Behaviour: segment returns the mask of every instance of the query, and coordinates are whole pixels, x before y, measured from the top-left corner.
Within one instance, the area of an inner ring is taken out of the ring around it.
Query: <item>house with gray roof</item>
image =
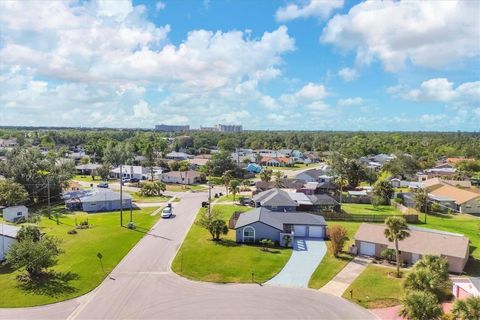
[[[285,240],[285,235],[292,239],[296,237],[325,238],[326,232],[326,222],[322,216],[310,214],[305,212],[296,212],[292,213],[284,212],[275,212],[263,207],[259,207],[250,211],[240,214],[235,224],[236,238],[236,242],[257,242],[263,239],[269,239],[282,245]]]
[[[0,223],[0,261],[3,261],[10,247],[13,243],[17,242],[17,236],[18,232],[20,229],[20,227],[14,226],[8,224],[2,223]]]
[[[101,165],[99,164],[93,163],[89,163],[87,164],[83,164],[75,166],[75,167],[77,171],[80,175],[96,175],[97,173],[97,169],[101,167]]]
[[[269,190],[262,192],[256,195],[252,199],[256,207],[263,207],[273,211],[283,211],[287,212],[296,211],[299,204],[297,201],[293,200],[287,191],[278,188],[274,188]]]
[[[113,191],[110,189],[97,188],[99,189],[93,189],[86,192],[78,192],[77,194],[71,193],[64,193],[63,197],[66,199],[65,204],[67,209],[72,210],[81,210],[90,213],[104,211],[113,211],[120,210],[121,206],[124,209],[130,209],[132,206],[132,197],[127,193],[122,193],[122,201],[120,201],[120,193]]]

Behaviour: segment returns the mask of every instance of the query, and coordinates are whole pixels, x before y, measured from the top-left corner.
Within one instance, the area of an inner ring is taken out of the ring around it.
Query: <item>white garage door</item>
[[[309,237],[316,237],[323,238],[324,236],[324,228],[320,226],[310,226],[309,229]]]
[[[302,237],[306,236],[306,226],[296,225],[294,227],[294,236],[298,237]]]
[[[374,256],[375,254],[375,244],[367,242],[360,242],[360,254],[363,255],[370,256]]]

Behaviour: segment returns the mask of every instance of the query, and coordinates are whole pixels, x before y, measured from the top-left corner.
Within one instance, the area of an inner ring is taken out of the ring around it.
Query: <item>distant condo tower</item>
[[[211,127],[200,127],[200,130],[203,131],[226,132],[242,132],[243,128],[242,129],[242,125],[228,125],[218,124]]]
[[[155,128],[156,131],[169,132],[177,132],[188,131],[190,130],[190,126],[188,125],[171,125],[159,124],[161,125],[156,125]]]

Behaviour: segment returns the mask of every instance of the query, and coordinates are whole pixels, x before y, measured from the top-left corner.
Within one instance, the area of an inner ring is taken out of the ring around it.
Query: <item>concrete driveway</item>
[[[202,201],[207,200],[207,193],[185,193],[180,203],[175,204],[176,218],[160,220],[151,230],[145,230],[145,236],[119,264],[98,288],[87,294],[78,298],[46,306],[31,308],[0,309],[0,319],[181,319],[357,319],[376,319],[370,312],[343,299],[327,294],[321,293],[316,290],[270,286],[262,286],[255,284],[224,284],[204,283],[186,280],[171,272],[170,264],[190,227]]]
[[[281,272],[269,281],[266,283],[272,285],[278,285],[294,287],[300,287],[307,288],[308,286],[309,279],[324,257],[327,250],[325,242],[323,240],[312,238],[294,238],[293,245],[293,251],[291,257]]]

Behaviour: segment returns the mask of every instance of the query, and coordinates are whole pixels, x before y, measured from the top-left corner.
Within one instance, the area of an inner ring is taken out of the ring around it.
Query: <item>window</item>
[[[254,242],[255,240],[255,230],[253,227],[249,226],[243,229],[243,241],[246,242]]]
[[[22,216],[22,212],[17,212],[17,216]]]

